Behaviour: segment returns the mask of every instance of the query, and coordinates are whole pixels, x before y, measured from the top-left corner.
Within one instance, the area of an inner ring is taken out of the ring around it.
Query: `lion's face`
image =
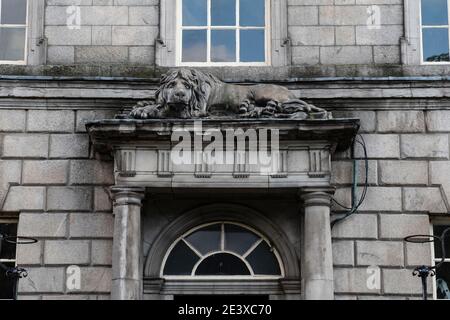
[[[192,99],[192,85],[186,80],[180,77],[176,77],[165,85],[164,91],[163,93],[165,102],[169,108],[175,111],[178,110],[182,110],[190,106]]]

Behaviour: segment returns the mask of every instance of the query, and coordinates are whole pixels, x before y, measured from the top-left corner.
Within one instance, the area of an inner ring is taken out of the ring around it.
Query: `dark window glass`
[[[450,290],[449,292],[450,284],[450,263],[444,263],[437,271],[436,279],[437,297],[439,299],[450,299]]]
[[[16,255],[16,244],[10,243],[3,240],[4,241],[0,241],[0,259],[15,259]],[[17,224],[15,223],[3,223],[5,224],[0,224],[0,233],[1,235],[10,236],[16,236],[17,234]]]
[[[182,18],[183,26],[207,26],[207,0],[183,0],[182,9]]]
[[[240,62],[264,62],[265,60],[264,30],[240,30]]]
[[[173,249],[170,254],[166,262],[163,273],[166,275],[191,275],[192,270],[195,264],[200,259],[183,241],[179,241]]]
[[[423,31],[423,55],[424,61],[429,62],[449,61],[449,46],[448,29],[444,28],[424,28]]]
[[[211,61],[216,62],[232,62],[236,61],[236,34],[235,30],[211,30]]]
[[[26,22],[27,0],[2,0],[1,17],[0,23],[3,24],[26,24]]]
[[[211,0],[211,26],[236,26],[236,0]]]
[[[207,54],[207,46],[206,42],[207,32],[206,30],[183,30],[182,59],[183,62],[206,62]]]
[[[15,61],[19,60],[24,60],[25,36],[25,28],[4,28],[0,27],[0,60]]]
[[[448,25],[448,19],[447,0],[422,0],[421,13],[422,11],[422,25]]]
[[[221,224],[215,224],[198,230],[194,232],[184,239],[189,242],[193,247],[203,254],[206,254],[213,251],[217,251],[220,249],[221,233]]]
[[[261,238],[248,230],[236,225],[226,224],[225,227],[225,250],[234,252],[241,255],[247,252],[254,243]]]
[[[255,274],[264,275],[280,275],[281,273],[278,262],[274,254],[268,244],[264,240],[248,255],[246,259],[248,260]]]
[[[0,266],[0,299],[13,299],[13,295],[14,281],[11,277],[6,277],[6,271],[2,268]],[[8,268],[12,268],[14,267],[14,263],[3,263],[4,266]]]
[[[436,236],[441,237],[442,234],[445,229],[450,228],[450,225],[435,225],[433,228],[433,234]],[[437,259],[442,258],[442,249],[441,242],[437,240],[434,242],[435,258]],[[448,232],[444,240],[445,248],[445,252],[446,258],[450,258],[450,232]]]
[[[240,0],[240,26],[265,26],[265,0]]]
[[[196,271],[196,275],[214,275],[218,276],[229,275],[250,275],[250,272],[244,262],[237,257],[233,255],[226,253],[219,253],[211,256],[202,261],[198,267]]]

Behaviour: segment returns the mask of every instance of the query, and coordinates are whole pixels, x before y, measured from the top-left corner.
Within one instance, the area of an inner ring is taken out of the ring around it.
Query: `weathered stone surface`
[[[45,240],[44,258],[44,262],[46,265],[59,264],[75,264],[80,265],[85,264],[89,264],[90,260],[89,241],[83,240]]]
[[[65,210],[80,211],[88,211],[92,209],[92,191],[93,191],[91,187],[49,187],[47,191],[47,209],[53,211]]]
[[[307,45],[317,46],[334,45],[334,28],[326,26],[293,26],[289,27],[290,33],[292,37],[292,44],[296,46]]]
[[[399,158],[400,154],[399,139],[399,135],[389,134],[364,134],[363,137],[366,143],[367,149],[367,154],[369,158]],[[356,157],[364,157],[363,149],[358,143],[355,152]]]
[[[377,64],[399,64],[400,62],[400,50],[399,46],[396,46],[392,45],[390,46],[375,46],[373,47],[374,53],[374,63]]]
[[[404,188],[404,207],[406,211],[425,211],[431,213],[448,213],[445,203],[442,197],[442,194],[439,188]]]
[[[113,163],[109,162],[94,160],[72,160],[70,167],[70,184],[75,185],[98,184],[104,184],[109,185],[114,184],[113,167]]]
[[[111,45],[112,43],[112,30],[111,26],[96,26],[92,27],[92,44],[95,45]]]
[[[406,249],[406,266],[413,266],[430,265],[431,261],[431,247],[429,243],[405,243]]]
[[[73,237],[88,238],[92,237],[99,238],[112,238],[114,221],[112,214],[105,214],[101,213],[89,214],[90,213],[82,214],[77,214],[73,213],[70,217],[70,236]]]
[[[76,131],[79,132],[86,132],[85,124],[89,121],[94,120],[109,119],[113,119],[115,114],[119,111],[115,110],[79,110],[77,111],[76,122]]]
[[[13,184],[19,184],[21,179],[21,171],[22,161],[18,160],[0,160],[0,202],[2,204],[8,190],[9,186]]]
[[[371,46],[343,46],[333,47],[320,47],[320,59],[321,63],[326,64],[368,64],[373,63],[372,48]]]
[[[334,278],[335,292],[340,293],[373,293],[375,294],[380,292],[380,288],[375,288],[371,289],[372,287],[367,285],[369,278],[372,274],[367,272],[368,270],[365,268],[334,268]]]
[[[401,136],[401,153],[403,158],[412,158],[416,157],[423,158],[427,157],[434,158],[444,158],[448,159],[449,155],[449,148],[448,135],[440,134],[406,134]]]
[[[363,26],[356,26],[356,41],[357,45],[398,45],[399,40],[402,35],[403,30],[402,25],[383,25],[378,29],[370,29],[365,25]]]
[[[24,161],[23,166],[23,184],[65,184],[68,179],[68,161],[62,160],[40,161],[33,161]]]
[[[38,132],[42,131],[61,132],[73,132],[74,126],[74,121],[75,115],[72,110],[63,110],[59,111],[55,110],[29,110],[28,113],[28,118],[27,131],[34,131]]]
[[[398,242],[390,241],[356,241],[356,261],[357,265],[364,266],[370,266],[374,265],[379,266],[404,266],[403,247],[403,243],[399,241]]]
[[[367,189],[367,193],[363,203],[359,208],[360,211],[402,211],[402,201],[401,188],[397,187],[370,187]],[[360,195],[363,189],[359,188],[358,191],[358,195]],[[381,198],[384,201],[380,201]]]
[[[345,265],[350,266],[354,265],[354,243],[353,241],[341,240],[334,240],[332,244],[333,261],[333,265],[339,265],[341,266]]]
[[[93,46],[95,47],[87,46],[80,46],[75,48],[75,61],[78,63],[124,63],[128,61],[128,48],[124,46]]]
[[[363,133],[374,132],[376,128],[376,113],[373,111],[343,111],[335,110],[337,111],[333,111],[333,117],[338,118],[359,118],[360,120],[360,132]]]
[[[63,213],[21,213],[20,215],[18,227],[18,235],[23,236],[35,237],[56,238],[66,237],[67,221],[67,214]]]
[[[42,243],[40,242],[36,242],[36,243],[24,245],[18,245],[17,248],[16,258],[18,266],[19,265],[40,265],[42,262]]]
[[[397,111],[378,111],[378,132],[424,132],[425,128],[424,113],[421,111],[410,111],[401,110]]]
[[[92,250],[91,261],[93,265],[111,265],[112,263],[112,241],[110,240],[93,240],[92,243]]]
[[[43,268],[27,268],[28,276],[19,280],[19,284],[18,288],[19,292],[24,293],[37,293],[41,292],[52,293],[64,293],[64,268],[41,267]]]
[[[426,119],[427,129],[432,132],[449,132],[450,130],[450,110],[438,110],[436,111],[428,111],[426,115]]]
[[[47,37],[49,45],[58,45],[62,46],[73,45],[91,45],[91,26],[83,26],[79,29],[68,29],[66,25],[62,26],[47,26],[45,29],[45,36]]]
[[[332,161],[332,177],[331,184],[353,184],[352,176],[353,178],[353,161]],[[368,184],[377,184],[378,176],[378,166],[376,160],[369,160],[368,165]],[[357,180],[359,184],[363,184],[365,181],[365,161],[357,161]]]
[[[25,158],[29,157],[42,158],[46,158],[48,155],[48,135],[44,134],[34,134],[36,135],[28,134],[12,134],[10,135],[6,135],[3,140],[3,157],[16,157]]]
[[[425,161],[390,161],[379,161],[380,171],[380,183],[385,184],[397,184],[395,185],[404,184],[428,184],[428,163]]]
[[[129,7],[129,25],[151,25],[158,26],[159,22],[159,8],[156,6],[151,6],[143,7],[140,6],[136,7]]]
[[[318,7],[314,6],[290,6],[288,10],[288,25],[292,26],[307,25],[318,25]]]
[[[403,239],[407,236],[417,234],[429,234],[429,219],[428,215],[422,214],[380,214],[380,238],[393,239]]]
[[[87,158],[89,155],[89,137],[85,134],[75,134],[71,135],[67,134],[54,134],[50,136],[50,158]]]
[[[158,28],[154,26],[113,26],[112,33],[112,44],[115,45],[153,45],[158,33]]]
[[[99,292],[108,293],[111,291],[111,285],[112,281],[111,274],[111,268],[103,267],[81,267],[81,286],[79,290],[75,289],[71,290],[68,288],[67,292],[72,292],[101,293]]]
[[[135,47],[129,47],[129,62],[132,63],[139,64],[143,64],[154,65],[155,49],[153,46],[137,46]]]
[[[378,235],[377,216],[374,214],[353,214],[344,220],[338,223],[334,226],[332,230],[332,234],[333,238],[340,239],[351,238],[372,239],[376,239]]]
[[[355,30],[354,26],[337,26],[335,29],[336,45],[354,45],[356,44],[355,37]]]
[[[410,281],[413,280],[418,280],[413,278],[412,277],[412,269],[383,269],[383,275],[382,279],[383,284],[384,292],[388,294],[411,294],[421,295],[422,292],[421,281]],[[428,292],[432,292],[430,279],[429,277],[427,283],[428,288]]]
[[[55,64],[73,64],[75,61],[75,47],[73,46],[49,46],[47,51],[47,55],[48,63]]]
[[[444,191],[446,198],[448,204],[450,200],[450,161],[430,161],[430,173],[431,183],[434,185],[440,185]]]
[[[0,109],[0,132],[19,132],[25,130],[25,123],[26,111],[22,110],[4,109]]]
[[[31,187],[15,186],[11,186],[7,195],[3,208],[4,211],[12,211],[35,210],[44,210],[45,187]]]
[[[109,196],[109,195],[105,189],[105,187],[95,187],[94,194],[94,210],[97,211],[106,211],[110,212],[112,209],[112,201]]]
[[[320,56],[319,47],[317,46],[293,46],[292,49],[292,59],[294,64],[306,64],[311,65],[318,64],[320,61]]]

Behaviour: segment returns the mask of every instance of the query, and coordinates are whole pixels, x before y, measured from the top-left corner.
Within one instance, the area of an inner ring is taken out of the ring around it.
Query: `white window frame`
[[[408,65],[424,65],[428,66],[433,65],[448,65],[450,62],[423,62],[422,22],[421,7],[421,0],[404,0],[404,5],[405,35],[401,40],[402,63]],[[450,1],[448,0],[449,18],[450,20]]]
[[[446,28],[448,32],[449,42],[449,50],[450,48],[450,0],[446,0],[447,2],[447,25],[431,25],[427,26],[422,24],[422,19],[421,4],[419,9],[420,11],[420,36],[421,60],[421,64],[426,65],[446,65],[450,64],[450,61],[428,62],[424,60],[424,55],[423,57],[424,52],[423,47],[423,30],[425,29],[440,28]]]
[[[176,60],[177,66],[190,66],[194,67],[211,66],[266,66],[270,65],[270,4],[271,0],[265,0],[265,27],[245,27],[239,26],[240,8],[240,0],[236,0],[235,25],[233,26],[211,26],[211,0],[207,0],[207,26],[182,26],[182,0],[177,0],[176,19],[177,23],[176,30],[177,28],[176,41],[177,45]],[[211,30],[236,30],[236,46],[235,51],[238,62],[214,62],[210,61],[211,51]],[[207,62],[182,62],[182,30],[207,30]],[[264,30],[265,34],[264,52],[265,60],[264,62],[240,62],[240,30]]]
[[[6,64],[15,65],[38,65],[45,64],[46,60],[46,48],[47,42],[44,36],[44,22],[45,0],[27,0],[27,6],[26,25],[1,25],[3,26],[10,27],[25,26],[26,31],[25,33],[24,60],[16,61],[0,60],[0,65]]]
[[[276,67],[289,65],[291,61],[290,57],[291,53],[287,22],[288,18],[288,9],[287,0],[271,0],[270,5],[266,7],[266,13],[269,23],[265,25],[269,32],[266,32],[267,42],[266,49],[268,58],[264,64],[258,63],[259,65]],[[177,27],[180,19],[174,17],[174,12],[179,16],[181,12],[180,6],[177,4],[178,0],[165,0],[160,2],[160,30],[158,38],[156,41],[156,66],[170,67],[179,66],[181,49],[179,49],[177,32],[180,32]],[[196,65],[201,67],[210,66],[236,66],[243,67],[251,64],[237,63],[234,64],[216,63]],[[195,66],[195,63],[186,63],[186,65]]]
[[[224,250],[224,224],[230,224],[239,226],[256,234],[260,239],[244,254],[244,258],[250,254],[263,240],[270,244],[270,241],[254,229],[246,225],[240,223],[229,221],[216,221],[209,223],[200,225],[186,232],[175,240],[171,245],[167,251],[162,262],[160,272],[160,277],[169,280],[275,280],[284,278],[285,273],[281,258],[277,250],[273,247],[273,252],[280,268],[280,275],[255,275],[251,266],[236,253]],[[228,253],[238,257],[240,259],[246,264],[252,275],[244,276],[240,275],[220,276],[203,276],[195,275],[195,271],[202,261],[208,257],[218,253]],[[200,260],[194,265],[191,275],[164,275],[164,270],[167,260],[173,249],[180,241],[183,241],[187,246],[199,256]],[[188,242],[184,240],[184,237],[198,230],[211,225],[215,225],[217,224],[221,224],[221,247],[219,251],[211,252],[206,254],[202,254],[193,248]]]
[[[25,28],[24,46],[24,50],[23,55],[24,59],[22,60],[0,60],[0,64],[24,65],[27,63],[28,41],[27,42],[29,29],[28,23],[29,17],[28,19],[29,13],[29,4],[30,0],[27,0],[26,9],[26,11],[25,24],[2,24],[0,20],[0,27],[3,28]],[[2,4],[3,0],[0,0],[0,19],[1,19],[2,8]]]
[[[447,217],[443,219],[437,219],[433,220],[433,222],[430,226],[430,234],[437,236],[434,234],[434,226],[442,225],[446,225],[450,226],[450,221]],[[431,277],[432,279],[433,300],[440,300],[449,301],[446,299],[438,299],[437,296],[437,285],[436,281],[437,275]],[[431,257],[433,265],[434,265],[442,260],[441,259],[435,257],[434,242],[432,242],[431,245]],[[450,263],[450,258],[446,258],[445,260],[444,258],[444,263]]]

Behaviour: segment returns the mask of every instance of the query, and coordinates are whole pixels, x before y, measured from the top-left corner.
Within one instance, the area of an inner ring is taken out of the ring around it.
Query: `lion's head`
[[[155,93],[156,102],[161,106],[168,109],[169,113],[181,115],[185,117],[198,116],[202,116],[206,115],[209,95],[211,91],[211,87],[220,81],[212,75],[191,69],[179,69],[169,72],[161,77],[159,89]]]

